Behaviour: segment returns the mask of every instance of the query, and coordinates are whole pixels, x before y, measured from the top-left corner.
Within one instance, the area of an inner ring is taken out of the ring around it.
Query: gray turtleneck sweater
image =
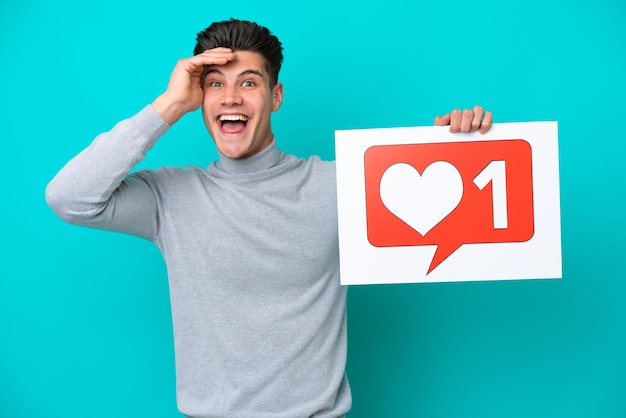
[[[345,287],[340,287],[336,205],[335,165],[315,157],[306,160],[282,153],[274,143],[254,156],[243,160],[232,160],[222,156],[208,167],[162,168],[128,174],[169,126],[149,105],[136,115],[117,124],[111,131],[98,136],[90,146],[71,160],[49,184],[46,193],[48,203],[61,218],[72,223],[136,235],[151,240],[162,252],[168,271],[174,330],[178,407],[188,417],[235,417],[268,418],[337,417],[347,413],[351,404],[350,390],[345,376],[346,346]]]

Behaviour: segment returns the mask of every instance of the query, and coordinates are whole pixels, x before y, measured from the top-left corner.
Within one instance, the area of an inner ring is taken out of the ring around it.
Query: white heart
[[[460,202],[463,194],[463,185],[462,178],[458,170],[451,163],[444,161],[438,161],[430,164],[424,171],[422,175],[411,165],[404,163],[398,163],[391,166],[385,171],[381,179],[380,188],[381,200],[387,209],[423,236],[453,211]]]

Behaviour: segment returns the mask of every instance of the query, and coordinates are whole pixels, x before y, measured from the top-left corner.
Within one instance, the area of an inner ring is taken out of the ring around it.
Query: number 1
[[[494,229],[508,229],[508,223],[507,197],[506,190],[506,168],[504,160],[493,160],[472,180],[481,191],[485,186],[491,182],[492,186],[493,218],[493,223]]]

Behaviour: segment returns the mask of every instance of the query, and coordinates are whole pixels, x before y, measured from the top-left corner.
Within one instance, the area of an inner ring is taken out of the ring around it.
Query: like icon
[[[368,240],[373,246],[384,247],[415,245],[437,245],[437,249],[427,272],[428,274],[463,244],[528,241],[532,237],[534,225],[531,148],[528,142],[521,140],[492,141],[462,142],[375,146],[368,149],[364,156]]]

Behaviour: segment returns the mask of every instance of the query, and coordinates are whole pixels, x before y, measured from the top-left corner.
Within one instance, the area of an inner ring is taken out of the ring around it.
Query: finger
[[[227,47],[215,47],[217,48],[207,49],[202,52],[202,54],[206,53],[217,52],[232,52],[232,49]]]
[[[470,132],[474,115],[473,111],[469,109],[467,109],[462,112],[461,126],[460,128],[461,132]]]
[[[488,111],[486,111],[483,118],[479,132],[484,135],[490,128],[492,124],[492,112]]]
[[[435,117],[434,125],[437,126],[445,126],[449,124],[450,124],[450,115],[448,112],[448,114],[441,116],[439,116]]]
[[[450,132],[459,132],[461,129],[462,112],[458,109],[456,109],[451,112],[450,117]]]
[[[227,48],[215,48],[217,49],[208,50],[201,53],[188,59],[186,64],[189,72],[199,77],[203,80],[210,66],[215,65],[224,65],[236,59],[236,54]]]
[[[200,54],[194,56],[188,59],[189,64],[195,67],[202,67],[208,65],[223,65],[236,58],[236,54],[231,50],[227,48],[215,48],[217,49],[207,50]]]
[[[215,48],[206,50],[199,54],[195,55],[195,57],[219,57],[225,55],[232,54],[234,53],[231,48],[220,47],[219,48]]]
[[[481,126],[481,124],[483,116],[483,108],[478,105],[473,108],[473,119],[471,123],[471,131],[473,132],[478,130]]]

